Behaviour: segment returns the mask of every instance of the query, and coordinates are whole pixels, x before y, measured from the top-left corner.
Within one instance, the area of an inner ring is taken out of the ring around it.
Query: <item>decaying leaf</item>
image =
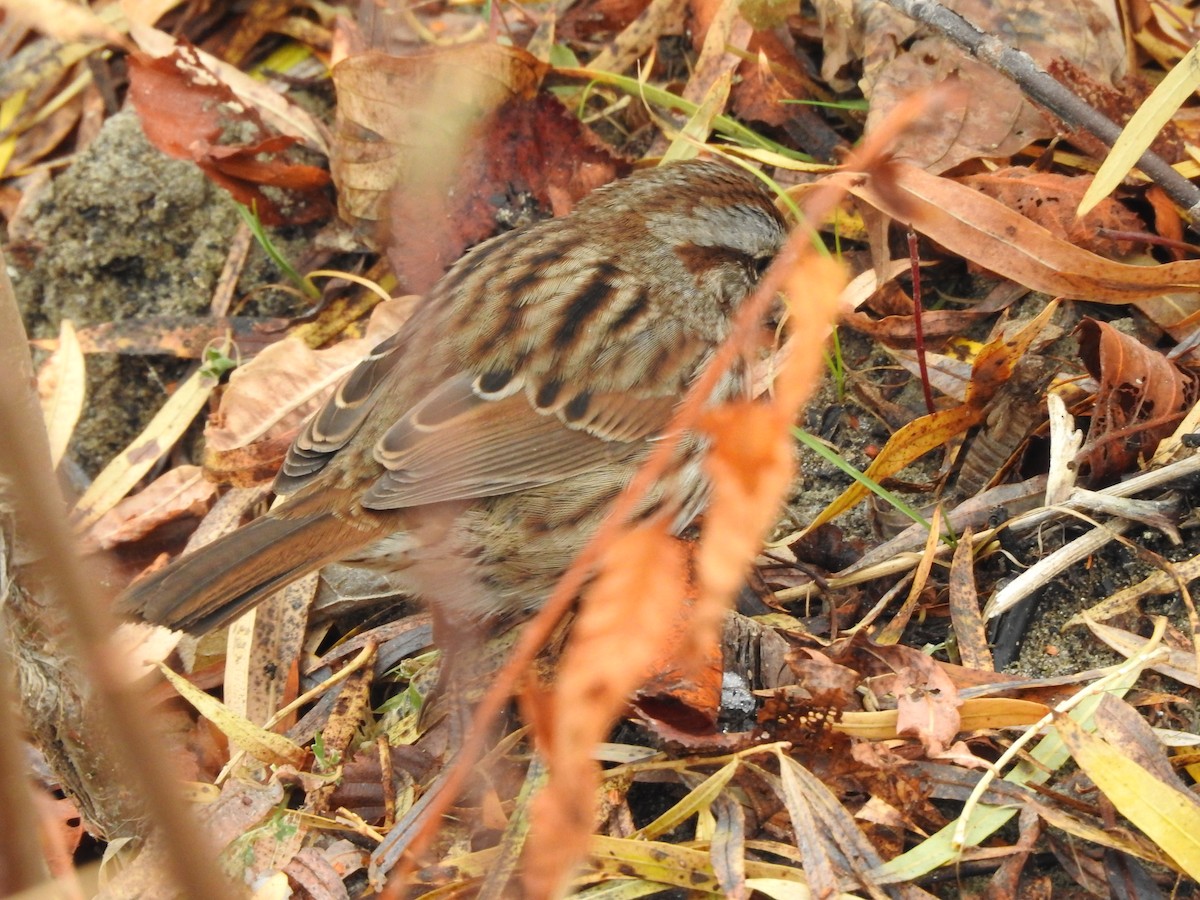
[[[962,181],[1021,213],[1061,238],[1102,256],[1118,256],[1130,253],[1135,247],[1128,239],[1113,239],[1103,232],[1143,232],[1146,226],[1137,215],[1112,198],[1104,198],[1085,217],[1077,218],[1076,209],[1092,181],[1092,176],[1069,176],[1056,173],[1040,172],[1020,167],[1008,167],[983,175],[968,176]]]
[[[298,139],[270,131],[257,110],[242,103],[228,86],[203,65],[193,49],[182,46],[169,56],[154,58],[139,53],[130,56],[130,98],[137,110],[149,140],[167,155],[195,162],[211,180],[225,188],[243,205],[253,208],[266,224],[301,223],[328,218],[330,209],[325,189],[330,177],[324,170],[289,158],[289,151]]]
[[[1100,383],[1095,400],[1095,413],[1081,455],[1089,466],[1093,480],[1103,482],[1131,470],[1139,459],[1150,458],[1161,439],[1169,435],[1198,396],[1195,376],[1182,370],[1160,353],[1107,324],[1089,318],[1080,323],[1080,355],[1088,370]]]

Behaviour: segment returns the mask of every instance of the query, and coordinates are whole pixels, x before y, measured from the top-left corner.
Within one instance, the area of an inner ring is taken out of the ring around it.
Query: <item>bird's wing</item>
[[[477,379],[465,374],[444,381],[399,419],[375,445],[375,459],[386,469],[365,495],[362,505],[379,510],[498,495],[561,481],[638,452],[651,436],[664,429],[677,399],[673,397],[636,397],[627,393],[580,397],[573,407],[537,408],[534,399],[524,389],[493,400],[479,395]]]

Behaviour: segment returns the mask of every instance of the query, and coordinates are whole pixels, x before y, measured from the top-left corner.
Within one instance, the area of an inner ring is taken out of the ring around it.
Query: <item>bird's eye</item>
[[[752,274],[754,279],[757,280],[761,278],[774,260],[773,256],[768,255],[753,259],[752,264]]]

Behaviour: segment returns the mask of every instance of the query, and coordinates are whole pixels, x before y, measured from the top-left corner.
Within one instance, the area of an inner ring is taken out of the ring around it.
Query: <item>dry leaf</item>
[[[1165,356],[1107,324],[1087,317],[1079,325],[1080,356],[1089,372],[1100,384],[1095,400],[1095,414],[1080,456],[1089,465],[1092,481],[1107,481],[1132,471],[1139,460],[1150,458],[1161,439],[1169,435],[1195,401],[1197,390],[1196,377],[1172,364]]]
[[[1113,262],[1060,239],[1013,210],[961,184],[897,162],[870,174],[833,176],[850,178],[849,190],[875,208],[921,232],[959,256],[1029,288],[1060,297],[1111,303],[1133,303],[1173,291],[1200,291],[1200,261],[1190,260],[1151,266],[1137,266]]]
[[[650,521],[629,530],[614,540],[582,604],[560,664],[550,708],[534,717],[545,723],[545,733],[539,735],[539,746],[554,776],[532,804],[525,884],[527,895],[536,898],[558,896],[576,861],[584,856],[592,829],[598,772],[591,756],[593,746],[605,737],[633,689],[645,680],[672,632],[672,624],[681,611],[687,583],[685,560],[680,543],[668,534],[663,521]],[[538,702],[527,695],[526,706]]]
[[[65,318],[61,323],[57,349],[40,368],[37,377],[37,389],[49,441],[51,467],[57,468],[67,451],[76,425],[82,412],[86,393],[86,370],[83,354],[72,323]]]
[[[297,337],[290,337],[269,346],[250,362],[233,371],[216,412],[210,417],[205,431],[206,445],[205,468],[219,480],[244,485],[273,476],[299,425],[322,403],[327,393],[373,346],[397,330],[411,312],[419,298],[403,297],[380,303],[373,312],[363,337],[340,342],[322,350],[313,350]]]
[[[945,38],[934,35],[887,4],[852,5],[833,0],[818,2],[826,17],[840,19],[848,34],[825,32],[831,46],[822,70],[827,80],[841,75],[838,69],[855,56],[864,69],[859,86],[871,102],[867,133],[877,127],[899,103],[931,86],[953,80],[967,90],[961,101],[922,122],[920,127],[900,137],[893,148],[894,155],[939,173],[970,159],[1007,157],[1039,140],[1053,136],[1056,129],[1039,108],[1026,99],[1018,86],[991,66],[971,58]],[[1109,84],[1125,65],[1125,48],[1111,19],[1095,4],[1000,5],[982,0],[951,0],[945,5],[982,30],[1028,53],[1043,66],[1063,57],[1080,66],[1099,84]]]
[[[330,178],[323,169],[290,160],[288,151],[298,139],[271,131],[255,107],[244,105],[224,82],[204,65],[193,48],[181,45],[171,55],[155,58],[137,52],[129,56],[130,97],[149,140],[163,152],[175,158],[194,161],[209,178],[231,193],[237,201],[255,210],[262,222],[272,225],[305,223],[329,218],[330,210],[325,188]]]
[[[217,489],[216,485],[204,479],[199,466],[183,465],[169,470],[136,494],[123,500],[96,522],[85,534],[85,538],[103,551],[138,540],[164,524],[186,518],[202,516],[214,502]]]
[[[962,182],[1003,203],[1065,240],[1098,254],[1107,256],[1126,255],[1135,249],[1132,241],[1109,238],[1102,231],[1145,232],[1145,225],[1135,213],[1111,197],[1104,198],[1082,218],[1077,218],[1076,209],[1093,180],[1093,175],[1071,176],[1057,173],[1041,172],[1024,167],[1006,167],[986,174],[964,177]]]
[[[969,527],[959,537],[951,565],[949,579],[949,600],[951,620],[963,664],[969,667],[992,672],[995,667],[980,606],[973,570],[972,532]]]

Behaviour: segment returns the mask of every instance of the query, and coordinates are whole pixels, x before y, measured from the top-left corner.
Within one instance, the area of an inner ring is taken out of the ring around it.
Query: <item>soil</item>
[[[234,201],[190,163],[168,158],[147,142],[136,114],[127,110],[107,119],[96,139],[35,197],[10,225],[9,257],[15,289],[31,338],[55,337],[61,321],[68,318],[77,327],[160,314],[178,316],[205,314],[224,265],[231,238],[240,222]],[[169,395],[172,383],[187,373],[193,364],[163,356],[88,354],[88,403],[75,435],[71,456],[90,479],[140,432]],[[255,246],[240,284],[242,292],[257,284],[279,281],[280,276],[263,252]]]

